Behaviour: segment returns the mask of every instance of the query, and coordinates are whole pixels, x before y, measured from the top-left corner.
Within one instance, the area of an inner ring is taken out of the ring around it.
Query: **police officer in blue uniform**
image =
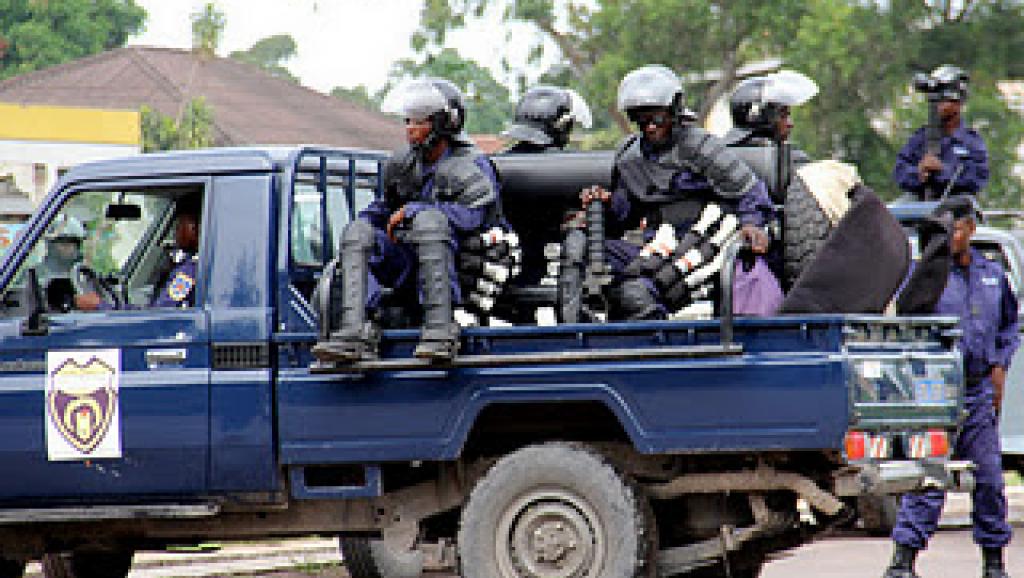
[[[613,174],[613,191],[595,187],[584,190],[581,196],[584,209],[595,200],[605,201],[610,219],[621,228],[643,230],[643,242],[649,241],[662,223],[671,224],[681,233],[694,223],[709,202],[719,203],[728,211],[737,213],[742,224],[742,234],[750,240],[756,252],[765,253],[769,240],[762,228],[773,207],[764,184],[720,139],[687,121],[691,120],[682,103],[682,85],[675,73],[662,65],[648,65],[632,71],[623,78],[618,89],[618,107],[639,129],[639,133],[628,137],[617,153]],[[604,243],[608,264],[620,283],[618,302],[621,315],[629,319],[662,318],[669,311],[650,274],[622,279],[625,269],[641,254],[641,244],[629,240],[609,239]],[[566,238],[560,281],[562,295],[575,293],[582,247],[585,243],[582,232],[574,231]],[[571,322],[572,307],[562,306],[562,317]]]
[[[957,439],[955,455],[975,463],[976,486],[972,495],[974,538],[983,551],[983,578],[1006,578],[1002,551],[1011,539],[1011,529],[1007,522],[1007,506],[1002,475],[1000,442],[997,426],[1008,365],[1019,344],[1017,308],[1018,302],[1011,290],[1001,265],[986,258],[969,245],[979,215],[973,197],[962,195],[946,199],[936,211],[939,215],[946,214],[954,219],[950,246],[953,257],[953,266],[945,289],[936,307],[936,314],[958,316],[963,334],[960,342],[967,379],[966,401],[968,416]],[[936,530],[944,499],[943,492],[934,490],[921,494],[907,494],[904,498],[892,536],[896,551],[884,578],[915,578],[914,565],[917,554]]]
[[[983,140],[977,132],[964,126],[962,118],[962,108],[967,95],[967,74],[958,68],[946,65],[935,70],[926,84],[933,87],[932,96],[938,99],[937,108],[941,129],[938,154],[929,153],[925,127],[918,129],[900,151],[893,172],[893,179],[902,190],[924,199],[929,189],[941,194],[977,194],[983,189],[989,178],[987,151]]]
[[[407,294],[417,293],[423,309],[423,326],[420,341],[413,354],[417,357],[440,361],[452,359],[458,348],[458,326],[453,319],[453,303],[459,303],[462,297],[455,268],[455,256],[460,240],[497,222],[498,183],[493,167],[462,131],[466,115],[462,94],[455,85],[444,79],[428,78],[408,83],[398,89],[398,108],[405,118],[408,148],[395,153],[384,169],[385,195],[368,206],[343,232],[340,250],[343,285],[341,327],[314,352],[323,359],[342,363],[375,358],[380,331],[370,316],[380,305],[383,286]]]
[[[165,281],[161,283],[150,304],[151,307],[176,307],[180,308],[193,307],[195,303],[195,296],[200,228],[200,216],[201,209],[197,199],[179,200],[177,210],[178,214],[175,226],[175,243],[177,248],[172,255],[173,266]],[[135,308],[129,303],[112,303],[105,300],[96,292],[85,292],[75,296],[75,308],[86,311]]]

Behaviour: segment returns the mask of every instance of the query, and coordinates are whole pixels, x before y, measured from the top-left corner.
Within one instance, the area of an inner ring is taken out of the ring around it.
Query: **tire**
[[[786,287],[791,287],[804,269],[812,262],[818,251],[830,235],[832,227],[831,223],[818,204],[814,196],[799,178],[794,178],[787,192],[784,205],[784,267]]]
[[[0,578],[22,578],[24,574],[26,565],[25,562],[6,559],[7,558],[0,558]]]
[[[132,550],[107,550],[101,551],[84,550],[80,551],[52,553],[45,554],[42,559],[43,577],[48,578],[125,578],[130,571],[133,555]]]
[[[886,537],[890,535],[896,523],[900,505],[900,496],[894,495],[885,495],[883,496],[860,496],[857,500],[857,511],[863,528],[869,535],[877,537]]]
[[[515,578],[521,575],[558,575],[594,578],[631,578],[655,576],[657,542],[655,524],[648,502],[636,486],[618,472],[600,455],[582,445],[554,442],[520,449],[500,459],[474,488],[462,512],[457,542],[462,578]]]
[[[418,578],[423,574],[424,554],[418,551],[400,552],[391,548],[382,540],[354,537],[340,537],[339,544],[345,565],[352,578]]]

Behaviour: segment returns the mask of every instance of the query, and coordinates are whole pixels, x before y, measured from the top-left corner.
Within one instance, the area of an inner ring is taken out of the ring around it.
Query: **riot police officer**
[[[82,260],[82,245],[86,237],[85,229],[79,220],[69,215],[62,214],[57,217],[57,221],[45,237],[46,247],[46,253],[40,268],[40,273],[44,279],[65,278],[69,277],[72,267]]]
[[[1008,365],[1019,344],[1017,302],[1001,265],[988,259],[969,245],[979,216],[973,197],[961,195],[946,200],[936,210],[937,215],[953,219],[953,230],[950,242],[953,264],[946,286],[936,307],[936,314],[959,316],[962,333],[960,348],[963,353],[967,380],[966,403],[968,415],[956,440],[955,456],[974,462],[976,486],[972,494],[974,539],[983,551],[982,578],[1007,578],[1002,552],[1011,539],[1011,529],[1007,522],[1007,506],[1002,475],[1000,441],[997,427]],[[936,530],[945,495],[936,489],[920,494],[905,494],[892,536],[896,549],[884,578],[916,578],[914,567],[916,556]]]
[[[772,74],[750,78],[740,83],[729,98],[729,107],[733,126],[723,139],[731,147],[737,147],[737,153],[766,184],[773,199],[777,202],[782,202],[795,168],[811,160],[803,150],[791,150],[787,143],[793,127],[791,108],[806,103],[818,93],[818,87],[813,80],[798,72],[785,70]]]
[[[682,101],[682,85],[675,73],[662,65],[648,65],[628,73],[619,84],[617,106],[638,127],[638,133],[629,136],[617,153],[613,173],[613,191],[592,187],[583,191],[580,198],[585,209],[593,200],[607,203],[607,213],[613,223],[641,234],[629,240],[610,239],[604,243],[608,263],[619,285],[617,301],[621,316],[631,319],[658,318],[667,314],[669,305],[664,298],[666,291],[655,282],[655,272],[641,265],[639,273],[626,275],[628,268],[642,258],[646,245],[665,224],[672,229],[668,236],[676,240],[684,237],[709,204],[715,204],[722,212],[738,215],[743,234],[760,254],[766,250],[769,239],[761,228],[772,207],[764,185],[754,174],[721,140],[702,129],[685,122],[688,117]],[[584,240],[582,231],[573,231],[567,238],[563,252],[564,263],[560,276],[561,294],[572,295],[578,282]],[[570,321],[574,307],[562,305],[562,315]],[[670,255],[672,260],[686,255]]]
[[[453,305],[462,299],[454,262],[459,241],[495,222],[498,185],[493,167],[464,134],[465,110],[462,94],[454,84],[441,78],[418,79],[398,88],[396,105],[405,119],[408,148],[395,152],[385,168],[385,194],[367,207],[343,232],[339,251],[343,282],[341,326],[316,352],[321,358],[342,363],[375,358],[380,334],[375,322],[366,315],[380,307],[383,286],[414,295],[419,273],[419,300],[423,310],[423,329],[414,356],[434,360],[449,360],[457,353],[459,330],[453,319]]]
[[[572,130],[578,125],[588,128],[592,125],[591,111],[580,95],[571,89],[545,85],[538,85],[528,90],[519,101],[515,109],[514,118],[502,135],[517,141],[506,152],[512,153],[524,153],[543,152],[564,149],[568,143]]]
[[[968,76],[962,69],[944,64],[932,72],[930,76],[915,81],[915,87],[935,101],[938,127],[930,148],[927,127],[919,128],[900,151],[893,172],[893,179],[902,190],[922,198],[937,198],[948,192],[977,194],[987,183],[989,175],[986,147],[980,135],[963,124],[962,111],[968,92]]]

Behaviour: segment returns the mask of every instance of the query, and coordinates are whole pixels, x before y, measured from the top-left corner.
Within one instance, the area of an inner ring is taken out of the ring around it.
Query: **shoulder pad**
[[[638,147],[640,139],[638,134],[634,133],[628,135],[617,145],[614,158],[617,160],[625,154],[627,150]]]
[[[680,165],[690,167],[705,177],[719,195],[725,198],[739,199],[757,184],[757,178],[751,169],[719,138],[699,127],[686,127],[679,132],[674,152]]]
[[[404,200],[416,198],[422,185],[421,168],[417,154],[409,148],[397,149],[382,165],[382,182],[385,199],[391,204],[398,205],[403,204]]]
[[[478,157],[483,156],[477,147],[455,147],[449,156],[440,162],[436,168],[433,185],[435,197],[440,201],[457,202],[471,208],[478,208],[493,204],[498,197],[494,181],[475,163]]]

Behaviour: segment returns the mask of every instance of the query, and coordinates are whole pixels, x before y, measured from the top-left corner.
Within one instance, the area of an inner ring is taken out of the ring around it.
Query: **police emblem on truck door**
[[[119,385],[120,353],[117,349],[86,352],[48,352],[47,361],[48,370],[46,382],[46,429],[48,460],[67,460],[121,457],[121,451],[118,403]]]

